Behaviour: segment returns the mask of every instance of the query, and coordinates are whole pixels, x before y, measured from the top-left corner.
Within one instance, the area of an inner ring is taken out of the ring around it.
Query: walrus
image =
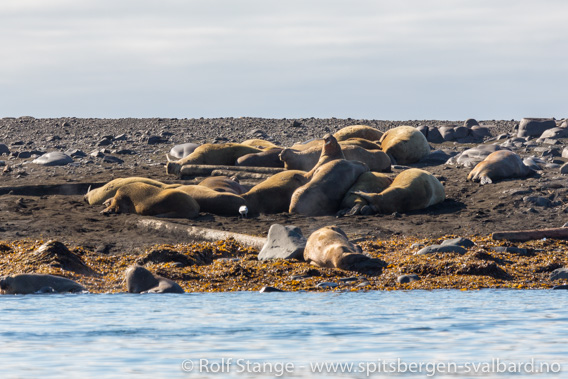
[[[379,193],[383,191],[391,185],[393,181],[390,177],[383,173],[371,172],[365,172],[359,176],[356,182],[349,189],[341,202],[340,209],[338,216],[361,214],[367,214],[372,213],[367,201],[359,196],[354,194],[353,192],[360,191],[368,193]]]
[[[255,153],[247,154],[238,158],[235,163],[235,166],[242,166],[265,167],[284,167],[284,163],[281,161],[279,156],[283,149],[282,147],[273,147],[275,148],[270,148],[259,153]]]
[[[125,178],[120,178],[112,180],[101,187],[91,190],[84,196],[84,200],[91,205],[96,205],[103,204],[107,199],[111,198],[115,195],[117,190],[123,186],[132,183],[145,183],[159,188],[163,188],[168,185],[163,183],[156,180],[151,179],[142,177],[129,177]]]
[[[422,209],[441,202],[445,200],[445,191],[443,186],[435,176],[424,170],[412,168],[404,171],[397,175],[390,186],[380,193],[367,193],[360,191],[354,191],[353,193],[368,201],[373,211],[377,213],[389,214],[396,212],[404,212]]]
[[[315,171],[320,167],[325,164],[334,160],[341,159],[345,159],[345,156],[343,152],[341,147],[336,139],[330,134],[326,134],[323,138],[323,142],[319,159],[315,166],[311,170],[304,175],[308,180],[311,179]]]
[[[361,138],[351,138],[344,140],[338,142],[342,146],[350,145],[353,146],[358,146],[367,150],[381,150],[380,145],[376,142]]]
[[[381,139],[383,132],[375,128],[365,125],[351,125],[353,126],[348,126],[341,129],[334,134],[334,136],[338,141],[342,141],[353,138],[360,138],[371,141],[377,141]]]
[[[383,151],[394,158],[397,164],[409,164],[414,163],[427,156],[430,152],[430,148],[426,138],[418,129],[410,126],[400,126],[389,130],[384,133],[379,142]]]
[[[377,172],[389,172],[391,169],[391,161],[387,154],[380,150],[367,150],[361,147],[340,142],[341,149],[346,159],[364,163],[368,166],[370,170]],[[284,163],[285,170],[300,170],[310,172],[317,163],[321,155],[321,146],[318,148],[311,148],[303,151],[299,151],[292,149],[284,149],[280,154],[280,158]]]
[[[179,191],[181,191],[191,196],[199,205],[200,212],[210,213],[223,216],[235,216],[239,215],[239,208],[244,205],[246,205],[246,201],[241,196],[228,192],[218,192],[210,188],[200,185],[185,185],[175,188]]]
[[[363,163],[354,161],[339,159],[327,163],[317,169],[309,182],[295,190],[291,198],[289,212],[310,216],[315,216],[335,214],[338,210],[341,202],[346,192],[362,173],[369,171],[369,168]]]
[[[82,292],[87,290],[83,286],[73,280],[58,276],[43,274],[21,274],[13,276],[4,276],[0,277],[0,290],[5,294],[25,294],[42,293],[65,292]]]
[[[268,141],[261,139],[251,139],[241,142],[241,145],[243,145],[261,149],[264,149],[262,150],[278,147],[277,145],[269,141]]]
[[[291,197],[295,190],[308,182],[308,179],[305,178],[305,172],[297,170],[288,170],[275,174],[253,187],[247,192],[240,196],[246,201],[250,214],[272,214],[286,212],[289,210]]]
[[[204,144],[195,149],[191,154],[184,158],[177,161],[168,161],[166,168],[167,174],[171,174],[178,175],[183,165],[190,164],[221,165],[234,165],[235,161],[240,157],[247,154],[260,152],[263,150],[253,147],[236,143],[212,144]]]
[[[304,251],[304,260],[309,263],[316,265],[320,267],[336,268],[353,271],[379,271],[385,266],[384,262],[378,259],[373,259],[363,254],[361,248],[355,245],[349,241],[346,235],[339,227],[333,225],[321,228],[313,232],[307,239]]]
[[[131,293],[184,293],[183,288],[173,281],[163,277],[152,274],[150,271],[143,267],[138,265],[132,265],[125,272],[125,280],[128,292]]]
[[[507,178],[525,177],[535,172],[523,163],[520,157],[512,151],[504,150],[498,150],[488,155],[484,160],[477,164],[467,176],[467,180],[478,182],[482,185],[492,183],[493,180]]]
[[[186,193],[175,188],[169,188],[163,189],[144,183],[130,183],[118,189],[114,197],[105,201],[104,204],[106,207],[101,213],[105,214],[120,213],[133,213],[150,216],[174,218],[195,218],[199,213],[200,208],[197,202],[190,196]]]
[[[197,184],[203,186],[213,189],[218,192],[225,192],[232,193],[238,195],[245,193],[248,190],[240,184],[236,179],[225,176],[209,176]]]

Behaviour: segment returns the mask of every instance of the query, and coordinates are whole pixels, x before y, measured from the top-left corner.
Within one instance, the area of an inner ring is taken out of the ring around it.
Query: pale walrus
[[[197,184],[214,190],[218,192],[223,192],[232,193],[238,195],[245,193],[248,190],[240,184],[236,179],[225,176],[209,176]]]
[[[357,180],[347,192],[341,203],[338,216],[362,214],[369,214],[374,213],[370,208],[367,201],[359,196],[354,194],[353,192],[360,191],[368,193],[379,193],[383,191],[391,185],[393,181],[390,177],[383,173],[371,172],[362,173]]]
[[[277,145],[269,141],[261,139],[250,139],[242,142],[241,141],[241,145],[243,145],[261,149],[264,149],[262,150],[278,147]]]
[[[426,137],[416,128],[409,126],[400,126],[386,131],[380,140],[381,148],[384,152],[391,156],[395,159],[397,164],[409,164],[414,163],[427,156],[430,152],[430,148]]]
[[[368,167],[363,163],[355,161],[345,160],[340,159],[329,162],[320,167],[314,174],[311,180],[306,184],[298,188],[292,195],[289,210],[290,213],[296,213],[308,216],[315,216],[335,214],[339,209],[340,204],[346,192],[362,173],[369,171]]]
[[[115,195],[117,190],[123,186],[132,183],[145,183],[159,188],[163,188],[168,185],[163,183],[156,180],[151,179],[142,177],[129,177],[125,178],[120,178],[112,180],[101,187],[91,190],[84,196],[84,200],[91,205],[96,205],[103,204],[107,199],[111,198]]]
[[[128,292],[131,293],[184,293],[183,288],[173,281],[163,277],[155,275],[143,267],[138,265],[132,265],[125,272],[125,280]]]
[[[86,290],[83,286],[73,280],[53,275],[39,274],[21,274],[13,276],[4,276],[0,277],[0,290],[5,294],[25,294],[42,293],[65,292],[81,292]]]
[[[219,165],[233,165],[239,157],[248,154],[261,152],[262,149],[235,143],[227,143],[223,144],[204,144],[195,149],[191,154],[184,158],[177,161],[169,161],[166,166],[166,173],[171,174],[178,175],[183,165],[190,164]]]
[[[324,227],[317,230],[312,233],[307,240],[304,251],[304,260],[310,263],[321,267],[336,268],[354,271],[379,271],[385,266],[384,262],[378,259],[372,259],[362,253],[361,249],[349,241],[345,233],[338,227],[334,225]]]
[[[199,204],[199,208],[201,212],[210,213],[223,216],[237,216],[239,213],[239,208],[244,205],[246,205],[246,201],[241,196],[228,192],[219,192],[207,187],[199,185],[186,185],[175,188],[189,195]]]
[[[334,134],[334,136],[338,141],[342,141],[353,138],[360,138],[371,141],[377,141],[381,139],[383,132],[375,128],[365,125],[351,125],[353,126],[348,126],[341,129]]]
[[[370,170],[377,172],[389,172],[391,169],[391,161],[387,154],[380,150],[367,150],[361,147],[340,142],[341,149],[346,159],[364,163],[368,166]],[[280,153],[280,158],[284,163],[284,167],[288,170],[295,170],[310,171],[317,163],[321,155],[321,146],[318,148],[312,148],[302,151],[298,151],[294,149],[285,149]]]
[[[467,177],[467,180],[478,182],[482,185],[492,183],[493,180],[507,178],[525,177],[533,173],[534,171],[523,163],[520,157],[512,151],[504,150],[499,150],[490,154],[482,161],[476,165]]]
[[[380,193],[367,193],[360,191],[352,192],[368,201],[373,211],[385,214],[423,209],[435,204],[442,202],[445,198],[445,191],[443,186],[437,178],[430,173],[420,169],[413,168],[404,171],[398,174],[390,186]]]
[[[247,192],[240,196],[246,201],[250,214],[271,214],[287,212],[290,206],[291,197],[295,190],[308,182],[304,175],[305,171],[293,170],[287,170],[273,175],[269,178],[254,186]]]
[[[192,197],[185,193],[174,188],[163,189],[144,183],[132,183],[121,187],[113,198],[106,200],[104,204],[107,208],[102,211],[103,214],[122,213],[133,213],[150,216],[176,218],[193,218],[198,215],[200,209],[198,204]]]

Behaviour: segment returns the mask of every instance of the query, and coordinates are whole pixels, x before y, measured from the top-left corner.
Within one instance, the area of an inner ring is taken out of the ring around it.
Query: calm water
[[[146,295],[112,294],[0,296],[0,373],[2,378],[23,377],[131,377],[173,378],[322,377],[373,377],[398,376],[425,377],[435,371],[442,377],[479,377],[476,371],[486,372],[483,376],[505,378],[513,376],[522,377],[542,368],[550,373],[530,374],[531,378],[567,377],[568,369],[568,323],[566,291],[525,291],[486,290],[473,292],[431,291],[346,293],[226,293],[222,294]],[[455,376],[444,372],[451,370],[461,372]]]

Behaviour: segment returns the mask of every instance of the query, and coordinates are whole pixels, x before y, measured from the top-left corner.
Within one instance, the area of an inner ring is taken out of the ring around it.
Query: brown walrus
[[[304,175],[305,171],[293,170],[287,170],[276,174],[256,185],[247,192],[240,196],[246,201],[250,214],[271,214],[287,212],[290,206],[291,197],[295,190],[308,182]]]
[[[383,132],[375,128],[365,125],[352,125],[343,128],[336,132],[334,136],[338,141],[342,141],[353,138],[360,138],[371,141],[377,141],[381,139]]]
[[[183,288],[173,281],[163,277],[152,274],[150,271],[143,267],[138,265],[132,265],[125,272],[125,280],[128,292],[131,293],[184,293]]]
[[[246,205],[246,201],[239,195],[228,192],[219,192],[207,187],[199,185],[186,185],[175,188],[189,195],[199,204],[199,208],[201,212],[210,213],[223,216],[239,216],[239,207]]]
[[[311,170],[304,175],[308,180],[311,179],[315,171],[320,167],[325,164],[334,160],[341,159],[345,159],[345,156],[342,151],[341,147],[335,138],[330,134],[326,134],[323,138],[323,142],[319,159],[315,166]]]
[[[3,294],[25,294],[42,293],[65,292],[81,292],[86,290],[83,286],[73,280],[53,275],[39,274],[21,274],[13,276],[4,276],[0,277],[0,289]]]
[[[384,152],[391,156],[395,159],[397,164],[409,164],[414,163],[427,156],[430,152],[430,148],[426,137],[416,128],[409,126],[399,126],[385,132],[380,140],[381,148]]]
[[[334,225],[324,227],[317,230],[312,233],[307,240],[304,251],[304,260],[310,263],[321,267],[336,268],[354,271],[379,271],[385,266],[384,262],[378,259],[373,259],[363,254],[361,249],[349,241],[345,233],[338,227]]]
[[[142,177],[129,177],[125,178],[120,178],[112,180],[101,187],[91,190],[84,196],[84,200],[91,205],[95,205],[102,204],[108,199],[113,197],[118,189],[125,185],[132,183],[144,183],[152,185],[159,188],[163,188],[168,185],[165,184],[156,180],[151,179]]]
[[[298,188],[292,195],[290,205],[289,212],[301,214],[309,216],[315,216],[335,214],[339,209],[340,204],[344,196],[347,191],[361,174],[369,170],[365,164],[360,162],[340,159],[326,163],[316,170],[311,180],[306,184]]]
[[[281,161],[279,156],[283,149],[284,148],[278,147],[273,147],[258,153],[247,154],[243,156],[239,157],[235,163],[236,166],[242,166],[265,167],[284,167],[284,163]]]
[[[241,141],[241,145],[249,146],[252,147],[262,149],[264,150],[273,148],[278,147],[277,145],[272,142],[266,140],[260,139],[250,139],[242,142]]]
[[[366,172],[361,174],[357,180],[347,192],[341,203],[338,216],[362,214],[369,214],[374,213],[370,208],[367,201],[352,192],[360,191],[368,193],[379,193],[383,191],[391,185],[393,181],[388,175],[382,173],[372,172]]]
[[[356,145],[344,144],[342,141],[339,145],[346,159],[364,163],[368,166],[370,170],[377,172],[389,172],[391,169],[391,161],[387,154],[380,150],[368,150]],[[310,171],[317,163],[321,154],[321,146],[318,148],[311,148],[303,151],[299,151],[292,149],[284,149],[280,154],[280,158],[284,163],[284,167],[288,170],[295,170]]]
[[[232,193],[238,195],[245,193],[247,189],[241,185],[238,181],[233,178],[230,178],[226,176],[209,176],[197,184],[212,189],[217,192],[223,192]]]
[[[398,174],[390,186],[380,193],[367,193],[360,191],[352,192],[368,201],[371,207],[375,212],[387,214],[397,212],[403,212],[422,209],[441,202],[445,200],[445,191],[443,186],[437,178],[430,173],[420,169],[412,168],[404,171]]]
[[[195,149],[191,154],[184,158],[177,161],[168,161],[166,168],[166,173],[171,174],[178,175],[183,165],[190,164],[219,165],[233,165],[239,157],[247,154],[260,152],[263,150],[257,148],[245,145],[233,143],[227,143],[223,144],[204,144]]]
[[[104,205],[108,207],[100,213],[106,214],[119,213],[133,213],[150,216],[176,218],[193,218],[198,215],[200,209],[198,204],[192,197],[185,193],[174,188],[163,189],[144,183],[130,183],[118,189],[114,197],[105,201]]]
[[[512,151],[504,150],[498,150],[488,155],[484,160],[477,164],[467,176],[467,180],[478,182],[482,185],[491,183],[495,180],[500,179],[507,178],[526,177],[534,172],[532,169],[525,165],[519,156]]]

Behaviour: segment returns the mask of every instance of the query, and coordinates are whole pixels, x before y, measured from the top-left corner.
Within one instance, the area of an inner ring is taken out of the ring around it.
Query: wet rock
[[[560,167],[560,173],[563,174],[568,174],[568,163],[566,163]]]
[[[454,239],[444,240],[441,244],[441,246],[447,246],[451,245],[460,246],[465,248],[469,248],[475,246],[475,243],[469,239],[461,237],[459,237]]]
[[[397,282],[401,284],[409,283],[415,281],[419,281],[420,279],[420,277],[418,275],[414,274],[411,274],[407,275],[401,275],[397,277]]]
[[[550,280],[567,279],[568,279],[568,268],[559,268],[550,273]]]
[[[32,163],[45,166],[61,166],[66,165],[73,162],[73,159],[65,153],[55,151],[57,152],[51,152],[43,155],[33,160]]]
[[[260,293],[264,293],[281,292],[287,292],[280,289],[274,287],[268,286],[263,286],[259,291]]]
[[[468,251],[463,247],[455,245],[431,245],[421,249],[414,254],[419,255],[423,255],[437,253],[451,253],[464,254]]]
[[[559,286],[555,286],[551,289],[556,290],[568,290],[568,285],[557,285]]]
[[[30,263],[39,265],[41,264],[45,264],[68,271],[72,271],[79,274],[88,275],[92,275],[96,273],[93,270],[85,264],[79,256],[73,253],[61,242],[54,240],[50,240],[41,246],[31,254]]]
[[[148,263],[160,263],[179,262],[184,267],[194,265],[206,265],[213,262],[213,257],[211,251],[194,252],[192,256],[189,256],[178,252],[172,249],[160,248],[162,249],[154,249],[150,251],[143,256],[137,259],[136,263],[140,265],[144,265]]]
[[[518,130],[518,137],[526,137],[528,136],[539,137],[547,130],[556,127],[556,123],[553,119],[539,118],[523,118],[520,122]]]
[[[281,259],[292,259],[303,260],[303,254],[306,243],[306,239],[299,228],[294,226],[285,226],[278,224],[273,224],[269,229],[267,241],[258,255],[258,260]]]

